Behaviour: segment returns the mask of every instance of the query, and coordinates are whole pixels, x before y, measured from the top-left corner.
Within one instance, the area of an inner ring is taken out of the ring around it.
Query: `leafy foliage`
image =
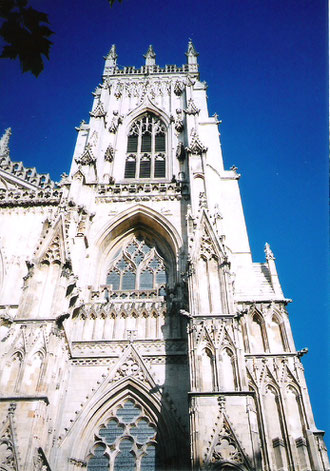
[[[48,39],[53,33],[45,23],[48,24],[48,15],[34,9],[28,5],[28,0],[0,0],[0,19],[2,18],[3,22],[0,28],[0,37],[7,43],[3,47],[0,58],[19,59],[21,66],[23,72],[30,72],[37,77],[41,73],[44,68],[44,56],[49,60],[49,53],[52,42]],[[116,0],[108,0],[109,5],[112,7]],[[123,0],[117,0],[120,4]]]
[[[6,43],[3,48],[0,58],[19,59],[23,73],[29,71],[37,77],[44,68],[43,55],[49,60],[49,51],[52,43],[48,38],[54,33],[44,24],[49,22],[47,14],[38,11],[27,5],[27,0],[0,0],[0,17],[4,19],[0,29],[0,35]]]

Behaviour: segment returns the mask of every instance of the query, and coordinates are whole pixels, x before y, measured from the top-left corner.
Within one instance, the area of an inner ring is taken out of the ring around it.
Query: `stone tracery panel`
[[[87,471],[120,471],[138,469],[141,471],[152,471],[156,470],[157,453],[157,430],[156,426],[141,408],[133,399],[128,398],[114,408],[110,413],[109,419],[99,428],[93,448],[88,460]]]
[[[157,289],[160,295],[164,295],[168,277],[164,259],[155,246],[148,242],[141,236],[134,235],[125,244],[112,262],[107,275],[107,285],[110,285],[112,291],[143,290],[150,290]]]

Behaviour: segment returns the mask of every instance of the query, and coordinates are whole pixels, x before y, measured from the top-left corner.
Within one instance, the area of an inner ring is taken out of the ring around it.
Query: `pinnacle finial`
[[[0,155],[9,155],[9,141],[11,134],[11,129],[10,127],[6,129],[4,133],[0,139]]]
[[[105,58],[106,62],[106,67],[116,67],[117,65],[117,60],[118,56],[116,52],[116,48],[115,44],[113,44],[108,54]]]
[[[155,65],[156,63],[155,61],[156,55],[152,45],[149,45],[149,47],[147,53],[143,56],[145,59],[145,65],[147,66],[151,65]]]
[[[199,53],[198,54],[193,44],[191,39],[189,37],[188,45],[188,49],[186,53],[187,58],[189,56],[198,57]]]
[[[266,259],[267,261],[270,260],[275,260],[275,258],[273,253],[271,249],[270,250],[270,246],[268,242],[267,244],[266,242],[264,250]]]
[[[116,52],[116,46],[114,43],[111,47],[110,51],[109,52],[108,57],[114,59],[115,61],[118,57],[117,53]]]
[[[184,54],[187,56],[187,60],[188,68],[189,72],[198,72],[198,65],[197,58],[199,54],[197,52],[193,44],[191,39],[189,39],[187,52]]]

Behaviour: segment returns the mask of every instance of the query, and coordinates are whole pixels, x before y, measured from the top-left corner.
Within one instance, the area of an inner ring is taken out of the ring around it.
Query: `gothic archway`
[[[86,462],[89,470],[109,471],[111,469],[118,470],[125,469],[126,471],[135,470],[137,462],[140,470],[172,469],[175,464],[173,457],[177,456],[177,448],[175,426],[173,419],[169,410],[165,410],[159,393],[150,394],[147,387],[140,381],[133,378],[126,378],[114,385],[112,389],[104,394],[100,391],[81,414],[65,441],[72,451],[74,457]],[[73,440],[70,446],[70,435]],[[116,462],[119,463],[116,469]],[[121,464],[126,468],[121,468]]]
[[[182,240],[177,230],[164,216],[148,207],[141,205],[137,205],[121,213],[112,221],[106,225],[98,236],[95,242],[97,249],[97,258],[96,262],[97,270],[95,274],[97,280],[96,283],[101,285],[107,265],[114,247],[131,234],[135,232],[140,232],[153,239],[163,254],[167,254],[168,264],[177,269],[179,251],[182,246]]]

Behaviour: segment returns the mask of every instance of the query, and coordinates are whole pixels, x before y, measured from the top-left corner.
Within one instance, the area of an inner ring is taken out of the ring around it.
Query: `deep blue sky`
[[[16,62],[0,60],[0,105],[0,130],[12,126],[11,151],[13,160],[22,161],[28,166],[36,166],[40,172],[49,172],[56,181],[62,172],[68,172],[76,137],[74,127],[83,119],[88,120],[92,99],[91,93],[100,81],[104,63],[103,57],[116,42],[119,64],[140,66],[149,44],[153,44],[159,65],[184,63],[188,37],[192,39],[199,54],[201,78],[209,84],[209,114],[217,112],[222,120],[221,131],[222,145],[226,169],[235,164],[242,175],[240,184],[254,261],[264,261],[263,246],[268,240],[276,256],[279,275],[285,295],[294,300],[289,310],[297,350],[308,345],[310,352],[303,360],[317,426],[329,431],[329,379],[325,343],[329,343],[329,326],[327,310],[327,258],[328,254],[327,195],[328,178],[327,59],[327,2],[319,0],[162,0],[126,0],[110,9],[106,0],[31,0],[32,6],[49,14],[54,44],[44,71],[37,80],[30,74],[22,75]]]

